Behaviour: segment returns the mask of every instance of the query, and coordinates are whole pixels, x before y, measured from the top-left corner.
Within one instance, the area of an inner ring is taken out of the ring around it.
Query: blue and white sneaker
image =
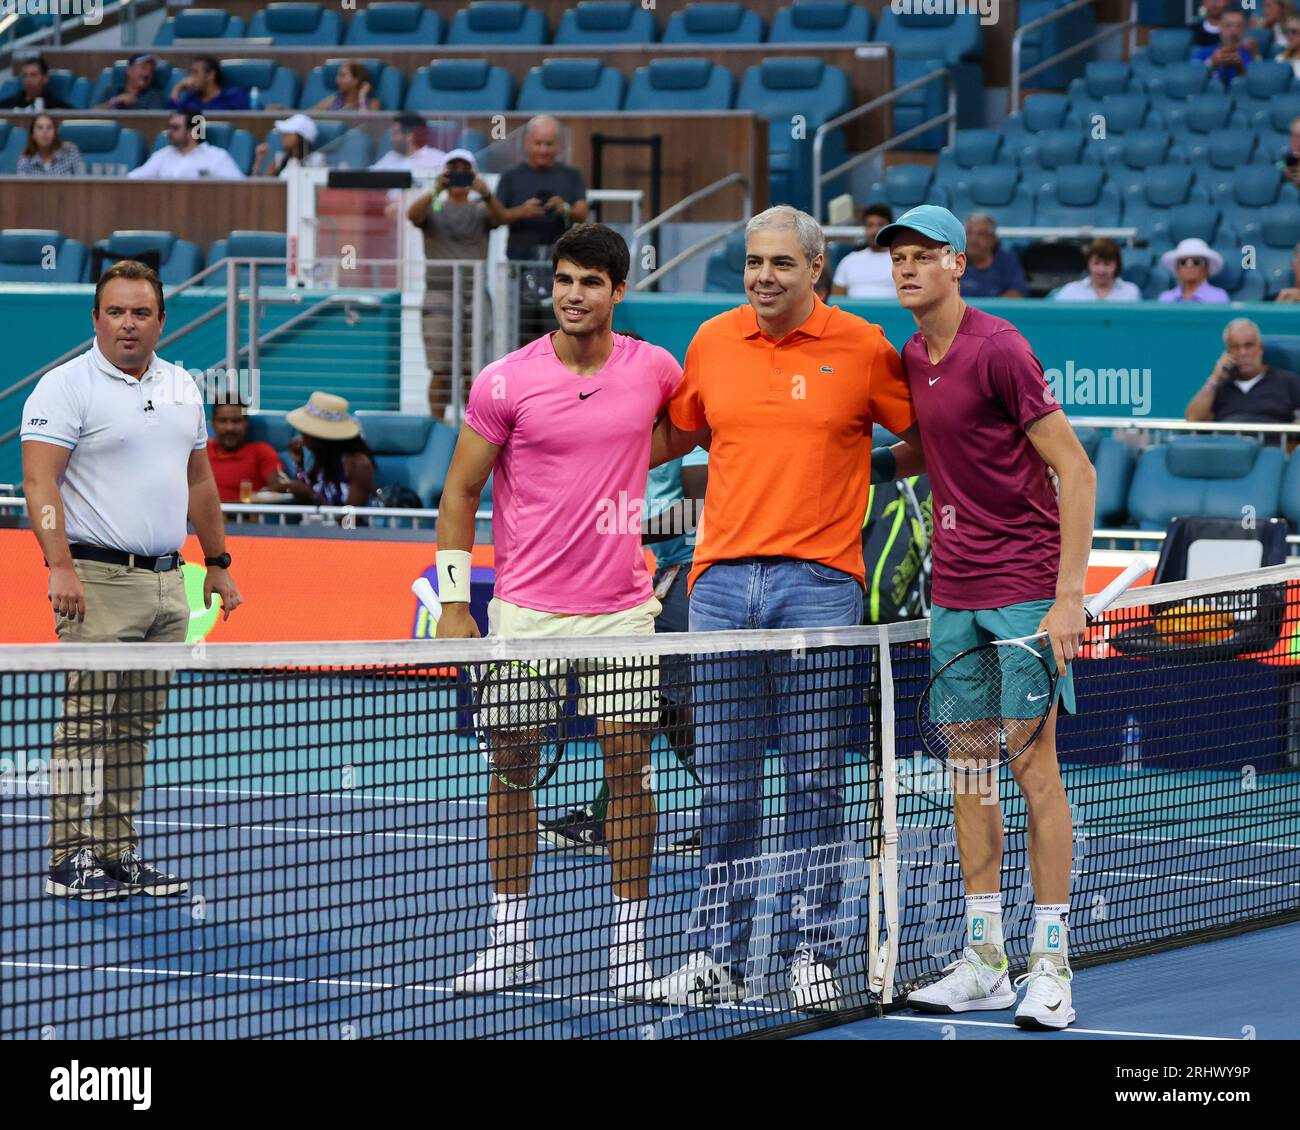
[[[141,893],[155,897],[175,896],[188,892],[189,884],[184,880],[164,872],[141,860],[133,846],[122,849],[116,862],[105,861],[101,865],[109,877],[126,886],[130,893]]]
[[[67,898],[88,901],[114,900],[128,896],[131,892],[127,885],[107,873],[90,848],[84,848],[74,856],[61,863],[50,867],[45,887],[46,894]]]

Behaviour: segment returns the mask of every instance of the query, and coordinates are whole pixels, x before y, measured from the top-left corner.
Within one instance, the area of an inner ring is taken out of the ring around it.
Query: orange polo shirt
[[[690,584],[714,562],[752,557],[781,556],[820,563],[852,574],[866,587],[860,535],[870,484],[871,433],[874,421],[898,435],[916,421],[899,356],[877,325],[816,299],[813,311],[801,326],[776,342],[760,330],[754,309],[746,304],[709,319],[697,331],[687,351],[683,380],[668,404],[671,421],[680,429],[693,431],[708,426],[712,432],[706,501],[699,527]]]

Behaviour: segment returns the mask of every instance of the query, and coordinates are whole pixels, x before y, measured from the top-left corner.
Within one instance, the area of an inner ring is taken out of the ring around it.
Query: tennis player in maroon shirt
[[[876,234],[878,243],[889,248],[899,302],[913,313],[918,329],[902,353],[923,451],[905,443],[873,452],[873,481],[928,471],[934,500],[932,670],[970,646],[1047,631],[1059,673],[1057,699],[1039,738],[1010,768],[1027,804],[1035,906],[1028,972],[1012,986],[1002,931],[1000,868],[1003,856],[1003,825],[996,791],[954,789],[954,822],[966,896],[967,944],[938,983],[909,995],[909,1005],[923,1011],[950,1013],[1011,1008],[1022,983],[1027,990],[1014,1019],[1022,1028],[1063,1029],[1075,1018],[1067,944],[1072,819],[1057,760],[1055,726],[1058,709],[1075,710],[1069,664],[1081,646],[1085,625],[1083,597],[1094,515],[1095,472],[1053,394],[1027,341],[1011,323],[968,305],[960,297],[960,279],[966,268],[964,227],[948,209],[922,204]]]

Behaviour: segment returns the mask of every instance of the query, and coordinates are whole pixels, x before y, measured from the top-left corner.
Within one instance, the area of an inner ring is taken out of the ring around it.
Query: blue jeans
[[[778,894],[773,932],[774,951],[787,959],[799,945],[810,945],[818,959],[834,964],[845,840],[843,783],[845,754],[849,737],[852,664],[845,653],[817,651],[802,655],[792,652],[725,653],[695,660],[696,769],[702,781],[701,837],[705,877],[695,908],[695,926],[716,961],[728,963],[734,977],[745,978],[758,893]],[[853,576],[819,564],[785,559],[715,563],[697,579],[690,597],[691,632],[860,625],[864,594]],[[783,852],[777,860],[757,861],[762,821],[764,758],[771,728],[782,755],[785,781]]]

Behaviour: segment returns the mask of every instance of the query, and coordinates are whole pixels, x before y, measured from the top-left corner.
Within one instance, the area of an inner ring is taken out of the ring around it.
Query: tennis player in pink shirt
[[[442,612],[437,638],[465,638],[479,635],[468,605],[474,518],[484,485],[495,469],[493,525],[497,579],[489,611],[489,635],[528,638],[652,634],[659,609],[642,550],[641,525],[652,429],[683,374],[667,350],[611,332],[614,308],[624,295],[630,255],[622,237],[602,224],[572,227],[555,245],[552,306],[560,328],[488,366],[476,378],[440,505],[436,561]],[[645,956],[644,930],[656,823],[653,792],[647,785],[650,748],[659,707],[656,664],[612,658],[585,662],[580,670],[579,714],[594,715],[610,796],[606,824],[616,914],[609,963],[609,989],[621,999],[642,1000],[654,978]],[[493,891],[491,943],[452,982],[458,993],[489,993],[532,983],[538,979],[527,905],[539,827],[532,791],[512,789],[488,775],[488,852]]]

